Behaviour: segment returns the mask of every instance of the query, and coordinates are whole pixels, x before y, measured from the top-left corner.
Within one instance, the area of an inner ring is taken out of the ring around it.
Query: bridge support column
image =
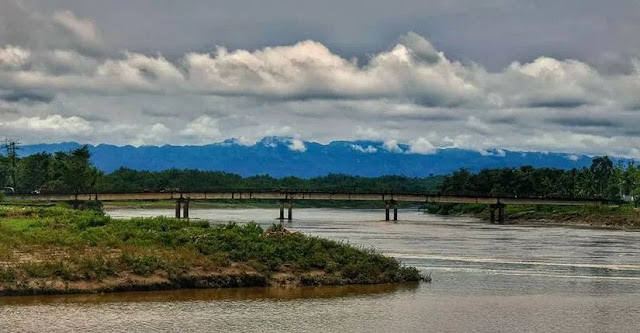
[[[505,218],[505,214],[504,210],[506,205],[498,203],[500,204],[493,204],[489,206],[490,210],[490,220],[492,224],[504,224]],[[496,209],[497,211],[497,217],[496,214]]]
[[[283,221],[285,217],[284,216],[284,212],[285,202],[283,200],[279,200],[279,218],[277,218],[281,221]]]
[[[495,213],[496,209],[494,205],[489,205],[490,215],[490,222],[491,224],[495,224]]]
[[[393,220],[396,221],[398,220],[398,213],[397,202],[393,201],[386,201],[385,204],[385,218],[386,222],[391,220],[390,215],[390,210],[393,209]]]
[[[189,199],[180,198],[176,201],[175,212],[175,218],[179,219],[182,218],[189,218],[189,209],[190,203]]]
[[[293,204],[293,200],[290,200],[288,204],[288,213],[287,217],[288,221],[290,221],[292,220]]]

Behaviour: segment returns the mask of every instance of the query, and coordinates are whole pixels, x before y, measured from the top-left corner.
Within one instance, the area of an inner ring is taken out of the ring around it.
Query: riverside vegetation
[[[413,178],[401,176],[384,176],[372,178],[335,174],[307,179],[292,177],[276,178],[265,175],[246,177],[223,172],[173,169],[158,172],[140,171],[123,168],[106,175],[94,167],[90,160],[91,154],[87,146],[68,152],[59,152],[55,154],[41,153],[23,157],[17,155],[15,145],[5,144],[6,150],[5,156],[0,155],[0,187],[10,186],[19,192],[27,192],[35,190],[72,192],[99,191],[129,192],[171,190],[181,189],[191,191],[218,189],[293,189],[317,191],[384,191],[421,193],[430,192],[446,195],[494,196],[513,197],[605,199],[617,205],[598,209],[577,207],[546,207],[508,206],[506,213],[511,221],[538,221],[640,228],[640,215],[635,208],[621,203],[621,198],[640,197],[640,167],[631,162],[624,164],[619,161],[615,163],[608,157],[595,157],[589,167],[567,170],[526,166],[515,168],[486,169],[474,174],[464,168],[447,176],[432,176],[424,178]],[[463,205],[427,205],[426,211],[443,214],[470,213],[481,218],[489,216],[485,206]],[[382,203],[332,202],[298,202],[297,207],[320,207],[381,208]],[[230,202],[219,201],[214,203],[196,203],[209,208],[274,206],[274,202]],[[117,202],[109,205],[123,207],[170,207],[170,202]]]
[[[512,223],[529,222],[590,225],[597,227],[611,227],[633,229],[640,229],[640,211],[635,206],[634,202],[623,202],[623,198],[631,199],[640,197],[640,168],[631,162],[627,164],[615,163],[607,157],[595,157],[589,168],[566,170],[546,168],[534,168],[527,166],[516,168],[488,169],[475,174],[463,169],[445,177],[439,189],[441,194],[465,194],[469,195],[546,198],[572,198],[603,199],[609,202],[601,207],[592,207],[528,206],[507,205],[505,213],[507,220]],[[446,215],[466,214],[489,220],[489,214],[487,205],[431,204],[426,206],[425,210],[431,213]]]
[[[115,291],[285,285],[292,286],[390,283],[419,281],[422,277],[415,268],[405,267],[396,260],[382,255],[371,250],[287,231],[279,224],[264,230],[255,223],[240,225],[234,223],[212,226],[208,222],[181,220],[162,217],[152,218],[114,219],[95,211],[80,211],[62,207],[28,207],[0,206],[0,295],[109,292]]]
[[[507,205],[505,209],[506,223],[526,223],[545,224],[578,225],[602,228],[640,229],[640,210],[630,205],[617,205],[597,207],[565,206],[557,206],[539,205],[535,206],[525,205]],[[471,216],[488,221],[490,217],[488,206],[479,204],[429,204],[422,207],[427,213],[442,215],[462,215]]]

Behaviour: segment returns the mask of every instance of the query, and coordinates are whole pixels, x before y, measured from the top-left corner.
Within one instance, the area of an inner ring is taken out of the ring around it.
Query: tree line
[[[18,192],[38,192],[45,190],[67,192],[76,192],[98,188],[100,179],[105,176],[90,162],[91,154],[87,145],[68,152],[57,152],[53,154],[43,152],[20,158],[17,152],[19,148],[16,141],[6,140],[3,145],[4,151],[0,156],[0,188],[10,188]]]
[[[372,178],[335,174],[307,179],[292,177],[277,178],[267,175],[261,175],[246,177],[231,173],[215,171],[169,169],[162,171],[144,171],[121,168],[109,174],[99,171],[90,161],[91,155],[88,145],[68,152],[58,152],[54,154],[43,152],[20,158],[13,150],[5,149],[0,156],[0,187],[13,187],[17,193],[62,192],[131,192],[236,190],[245,189],[256,190],[289,189],[315,191],[358,191],[362,192],[373,191],[417,192],[435,191],[441,182],[442,177],[417,178],[401,176],[384,176]]]
[[[515,168],[486,169],[474,174],[463,168],[447,176],[434,176],[423,178],[396,176],[364,177],[336,174],[306,179],[295,177],[274,178],[268,175],[245,177],[227,172],[171,169],[162,171],[144,171],[121,168],[109,174],[102,173],[91,162],[91,153],[87,145],[68,152],[57,152],[53,154],[43,152],[24,157],[18,157],[19,142],[6,140],[2,146],[3,150],[0,154],[0,188],[11,187],[18,193],[59,192],[82,192],[199,191],[248,189],[253,190],[290,189],[316,191],[337,191],[425,193],[429,192],[447,195],[466,195],[565,198],[589,198],[620,199],[623,195],[640,195],[640,167],[632,163],[615,163],[608,157],[595,157],[589,167],[567,170],[526,166]]]
[[[640,167],[631,162],[625,164],[621,162],[615,163],[607,156],[593,158],[591,165],[583,168],[566,170],[551,168],[534,168],[530,166],[524,166],[517,168],[486,169],[474,174],[465,169],[461,169],[444,178],[440,188],[442,194],[525,197],[568,198],[592,198],[618,200],[626,196],[640,194]]]

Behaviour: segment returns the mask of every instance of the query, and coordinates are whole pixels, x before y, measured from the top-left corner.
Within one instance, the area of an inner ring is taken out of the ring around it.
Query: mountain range
[[[502,150],[477,151],[454,148],[437,149],[427,154],[412,153],[409,146],[404,144],[390,145],[376,141],[336,141],[326,144],[311,142],[304,142],[282,137],[266,137],[252,145],[245,145],[234,139],[208,145],[196,146],[116,146],[107,144],[89,145],[92,156],[92,162],[103,171],[109,173],[121,167],[139,170],[157,171],[172,168],[224,171],[245,176],[268,174],[275,177],[295,176],[305,178],[336,173],[373,177],[383,175],[402,175],[416,177],[447,174],[464,167],[474,172],[486,168],[530,166],[567,169],[588,166],[591,162],[591,156],[563,153],[525,152]],[[67,151],[83,146],[75,142],[27,145],[19,152],[23,156],[41,152]]]

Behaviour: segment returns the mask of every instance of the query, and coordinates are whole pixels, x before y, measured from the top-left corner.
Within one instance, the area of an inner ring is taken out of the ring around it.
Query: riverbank
[[[601,228],[635,230],[640,230],[640,209],[628,205],[622,206],[583,207],[579,206],[548,206],[540,205],[536,206],[522,205],[506,205],[505,210],[505,224],[561,225],[578,226]],[[491,220],[487,205],[470,204],[466,205],[460,204],[433,204],[425,207],[425,211],[435,214],[444,215],[463,215],[475,217],[487,221]]]
[[[374,252],[335,242],[288,231],[278,224],[265,230],[256,224],[250,223],[242,226],[234,224],[213,226],[203,221],[194,222],[160,217],[154,218],[114,219],[92,211],[79,211],[61,207],[21,207],[1,206],[0,211],[0,296],[13,295],[87,293],[195,288],[372,284],[397,283],[418,281],[422,278],[415,268],[404,267],[396,260]]]

